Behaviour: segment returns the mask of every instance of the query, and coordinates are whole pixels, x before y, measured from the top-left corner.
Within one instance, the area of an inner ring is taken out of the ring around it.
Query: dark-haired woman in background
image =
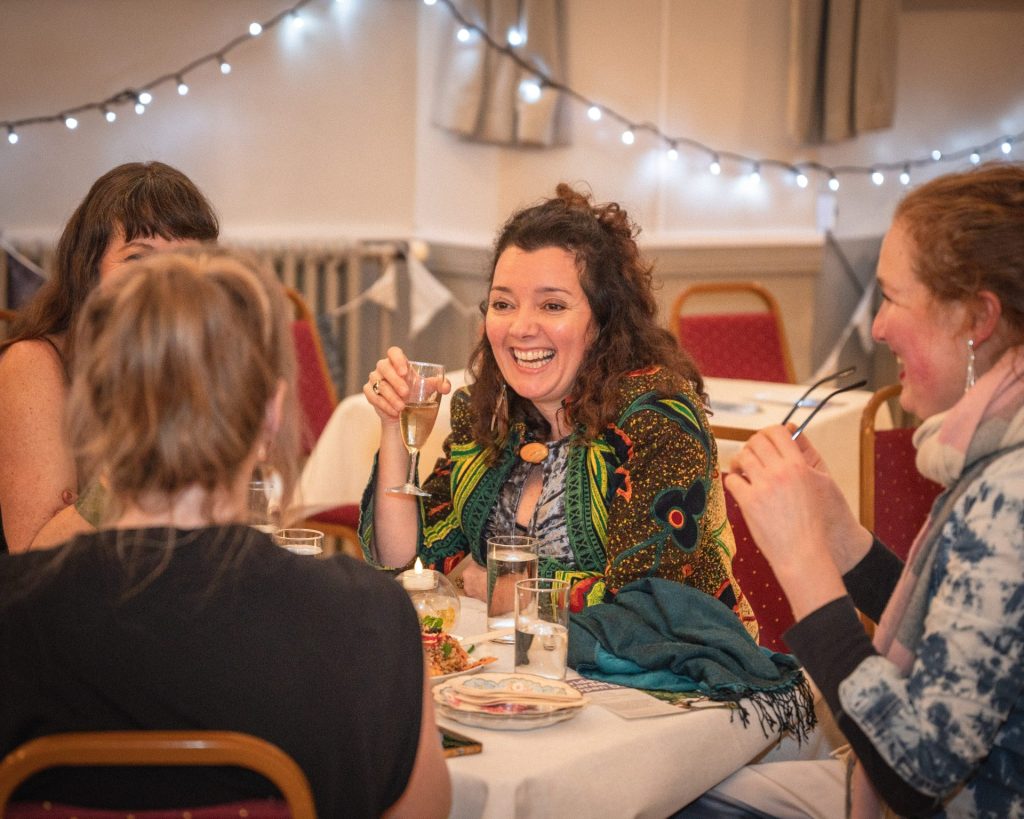
[[[183,173],[160,162],[122,164],[103,175],[93,185],[68,222],[58,243],[54,274],[24,310],[11,335],[0,347],[0,473],[0,551],[21,552],[33,547],[53,545],[92,527],[74,506],[85,486],[76,470],[61,424],[67,394],[70,362],[73,352],[69,341],[79,309],[97,283],[128,262],[193,241],[214,241],[220,232],[217,219],[207,199]]]
[[[432,495],[423,501],[384,492],[403,480],[409,462],[398,424],[405,394],[406,355],[393,347],[370,375],[363,391],[382,421],[381,448],[360,531],[368,558],[379,565],[398,567],[421,555],[425,563],[447,572],[471,554],[463,576],[466,594],[485,598],[486,539],[518,530],[541,538],[540,574],[572,580],[574,608],[602,601],[630,581],[650,575],[680,581],[711,594],[733,609],[756,636],[757,623],[730,570],[735,546],[726,516],[716,448],[705,414],[702,377],[670,333],[658,324],[650,266],[642,260],[635,238],[638,229],[617,203],[600,204],[562,183],[554,197],[515,213],[502,228],[495,243],[482,337],[471,358],[471,386],[452,397],[452,431],[443,457],[423,487]]]

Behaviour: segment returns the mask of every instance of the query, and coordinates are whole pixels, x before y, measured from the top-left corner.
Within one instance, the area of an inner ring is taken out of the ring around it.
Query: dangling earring
[[[975,346],[973,338],[967,339],[968,353],[966,373],[965,393],[973,387],[976,381],[975,364]]]
[[[507,385],[503,380],[500,392],[493,411],[491,421],[490,430],[493,434],[497,428],[499,415],[506,412],[507,398]]]

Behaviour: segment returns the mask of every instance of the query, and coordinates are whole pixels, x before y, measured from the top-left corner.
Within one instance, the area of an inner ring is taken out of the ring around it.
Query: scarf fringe
[[[748,727],[750,720],[749,710],[744,700],[754,709],[765,739],[791,732],[799,745],[809,739],[812,730],[817,724],[813,694],[805,675],[801,672],[797,678],[787,685],[771,690],[749,690],[745,693],[734,691],[719,690],[708,693],[711,699],[733,703],[744,727]]]

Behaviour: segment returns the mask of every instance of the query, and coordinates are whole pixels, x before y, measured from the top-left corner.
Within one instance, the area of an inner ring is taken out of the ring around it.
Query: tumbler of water
[[[487,625],[489,630],[510,629],[514,626],[515,584],[521,580],[536,578],[538,573],[538,538],[522,535],[504,535],[488,539],[487,564]],[[495,639],[499,642],[511,643],[514,639],[510,636]]]
[[[569,592],[570,585],[567,581],[548,578],[539,578],[516,582],[515,630],[515,671],[553,679],[565,679],[568,638]]]

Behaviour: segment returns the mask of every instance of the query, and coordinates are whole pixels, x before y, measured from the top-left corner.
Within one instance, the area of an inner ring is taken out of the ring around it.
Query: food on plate
[[[436,677],[464,671],[496,661],[496,657],[489,657],[473,660],[457,639],[443,629],[443,618],[426,615],[421,620],[421,635],[429,666],[430,676]]]

